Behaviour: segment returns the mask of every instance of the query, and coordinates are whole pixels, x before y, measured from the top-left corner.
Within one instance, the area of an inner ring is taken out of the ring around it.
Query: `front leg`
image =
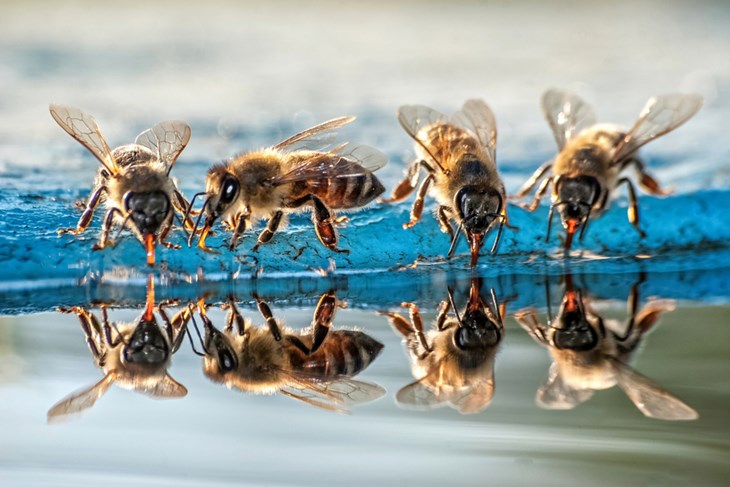
[[[443,331],[445,322],[447,318],[448,313],[451,307],[450,300],[444,300],[440,303],[436,320],[436,327],[439,331]]]
[[[529,212],[533,212],[539,207],[539,203],[546,193],[550,186],[553,180],[552,176],[542,181],[535,194],[533,201],[528,205],[523,203],[519,204],[519,206]]]
[[[522,328],[526,331],[539,343],[545,346],[550,346],[544,332],[544,325],[539,322],[537,318],[537,311],[533,308],[528,308],[519,311],[514,314],[514,318]]]
[[[172,227],[172,222],[167,222],[163,227],[160,233],[159,239],[159,243],[170,249],[180,249],[182,246],[165,241]]]
[[[245,321],[237,307],[234,301],[233,295],[231,296],[227,305],[229,311],[226,322],[225,331],[230,333],[233,329],[233,325],[235,322],[239,336],[243,336],[245,333]]]
[[[257,294],[253,293],[253,297],[257,304],[258,309],[260,313],[264,319],[272,335],[276,341],[280,341],[282,337],[280,329],[275,319],[274,318],[270,308],[267,303],[260,298]]]
[[[453,240],[454,235],[454,231],[452,226],[449,220],[451,216],[452,212],[450,208],[446,206],[439,206],[437,213],[437,218],[442,232],[447,233],[450,241]]]
[[[402,201],[408,197],[415,188],[418,182],[421,164],[421,161],[414,161],[408,168],[405,177],[395,188],[389,198],[381,199],[381,202],[386,203],[394,203]]]
[[[114,218],[116,214],[123,216],[120,210],[116,208],[110,208],[106,214],[102,228],[102,231],[100,237],[99,242],[92,247],[92,250],[100,250],[105,248],[109,246],[113,246],[114,242],[109,240],[109,235],[114,223]]]
[[[402,225],[404,229],[412,228],[420,219],[422,214],[425,196],[430,186],[434,179],[434,174],[429,174],[423,181],[420,186],[410,214],[410,221]]]
[[[656,179],[647,172],[642,161],[637,158],[632,158],[625,164],[633,164],[640,178],[639,184],[641,188],[650,194],[660,196],[665,196],[673,194],[673,189],[663,189]]]
[[[313,206],[313,218],[315,225],[315,231],[321,243],[331,250],[340,253],[345,253],[349,254],[349,250],[337,248],[337,234],[333,224],[333,219],[330,211],[318,197],[311,195],[311,199]]]
[[[88,200],[85,208],[79,220],[75,229],[72,228],[60,229],[56,232],[59,234],[70,233],[76,235],[84,232],[92,220],[94,211],[100,202],[102,193],[106,192],[106,186],[100,185],[93,190]]]
[[[405,308],[409,309],[411,322],[417,338],[425,351],[429,353],[433,351],[432,347],[429,345],[427,340],[423,331],[423,324],[419,308],[415,303],[408,302],[404,302],[400,305]]]
[[[627,185],[628,193],[629,205],[627,213],[629,221],[643,239],[647,234],[640,228],[639,219],[639,215],[637,199],[633,183],[627,178],[623,178],[618,181],[617,186],[621,185],[622,183]]]
[[[75,306],[71,308],[58,308],[58,311],[62,313],[75,313],[79,319],[85,338],[87,345],[94,359],[98,362],[102,355],[98,341],[100,338],[100,326],[95,316],[82,308]]]
[[[544,176],[552,167],[554,161],[548,161],[539,167],[527,181],[525,182],[516,195],[510,197],[514,199],[519,199],[523,197],[529,193],[532,189]]]
[[[232,234],[229,245],[229,250],[233,251],[237,245],[240,235],[245,231],[246,227],[246,222],[248,218],[248,214],[240,214],[236,216],[235,223],[235,227]]]
[[[194,223],[190,215],[192,215],[191,203],[189,203],[179,190],[175,189],[174,194],[174,201],[173,205],[178,212],[182,215],[184,228],[188,231],[193,231]]]
[[[257,252],[260,245],[269,242],[278,228],[282,219],[283,215],[283,211],[279,210],[272,214],[268,222],[266,227],[260,234],[258,238],[257,243],[252,250]]]

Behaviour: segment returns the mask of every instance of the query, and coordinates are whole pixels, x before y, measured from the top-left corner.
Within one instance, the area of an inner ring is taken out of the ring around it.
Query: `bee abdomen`
[[[350,377],[356,375],[369,366],[383,348],[382,344],[370,336],[358,331],[346,330],[330,331],[330,332],[319,350],[307,358],[301,365],[303,369],[324,379],[334,378],[340,376],[346,376]]]
[[[366,205],[385,191],[385,188],[375,175],[371,173],[335,178],[328,178],[309,182],[309,189],[311,193],[317,196],[329,207],[335,209],[344,209],[360,207]]]

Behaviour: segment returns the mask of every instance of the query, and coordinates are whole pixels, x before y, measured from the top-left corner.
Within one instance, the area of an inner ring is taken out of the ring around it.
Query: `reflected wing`
[[[435,124],[447,124],[450,122],[449,118],[437,111],[422,105],[408,105],[398,108],[398,121],[403,128],[424,150],[439,167],[443,172],[443,166],[442,161],[438,160],[425,143],[428,142],[422,138],[422,129]]]
[[[637,372],[627,365],[613,358],[612,363],[617,374],[618,384],[641,412],[648,417],[665,420],[693,420],[699,417],[697,411],[690,407],[682,401],[646,377]]]
[[[320,408],[340,413],[346,413],[349,407],[372,401],[381,397],[386,393],[385,389],[376,384],[346,378],[325,382],[296,378],[292,384],[280,389],[281,393]]]
[[[288,151],[299,150],[323,151],[333,144],[337,136],[335,130],[352,122],[357,118],[353,116],[346,116],[333,119],[314,126],[299,133],[287,139],[272,147],[275,150],[284,150]]]
[[[155,398],[177,398],[186,396],[188,391],[183,385],[173,379],[167,372],[162,379],[152,384],[135,384],[134,390],[146,394]]]
[[[158,159],[166,164],[168,175],[180,154],[189,142],[191,135],[191,128],[186,122],[178,120],[171,121],[164,121],[143,132],[136,138],[135,143],[148,148],[157,154]]]
[[[490,156],[492,162],[496,162],[496,142],[497,138],[496,121],[492,111],[484,101],[477,99],[470,99],[465,102],[461,110],[452,117],[452,121],[471,131]]]
[[[114,381],[114,376],[108,373],[105,377],[95,384],[88,388],[71,394],[50,408],[47,414],[47,418],[48,422],[56,422],[71,414],[76,414],[92,407],[96,402],[107,390]]]
[[[595,115],[591,107],[582,100],[581,98],[574,94],[557,90],[549,90],[542,96],[542,109],[545,117],[552,130],[553,134],[560,149],[564,147],[565,143],[584,129],[593,125],[596,123]]]
[[[447,402],[447,398],[432,388],[424,384],[423,379],[421,379],[405,386],[398,391],[396,395],[396,400],[397,404],[411,408],[424,410],[433,409],[443,405]]]
[[[326,153],[313,153],[290,171],[269,180],[270,184],[275,186],[302,181],[330,178],[344,178],[368,174],[381,168],[386,165],[388,160],[386,155],[374,148],[367,146],[342,144]]]
[[[119,170],[112,156],[110,148],[101,134],[98,126],[94,118],[78,109],[62,105],[52,104],[49,107],[50,112],[55,121],[70,135],[78,141],[92,153],[109,172],[111,174],[117,174]]]
[[[536,404],[540,407],[547,409],[568,410],[572,409],[591,398],[594,392],[592,389],[574,389],[564,383],[554,363],[550,368],[548,380],[537,392],[536,397]]]
[[[647,103],[635,124],[616,148],[613,158],[613,163],[619,163],[626,159],[644,145],[653,140],[675,129],[683,124],[699,111],[702,105],[702,97],[698,95],[676,94],[668,94],[651,98]]]
[[[453,398],[451,402],[459,408],[460,413],[465,414],[475,414],[485,409],[490,404],[494,394],[494,381],[492,376],[489,380],[485,380],[474,383],[472,387],[465,390],[461,397]]]

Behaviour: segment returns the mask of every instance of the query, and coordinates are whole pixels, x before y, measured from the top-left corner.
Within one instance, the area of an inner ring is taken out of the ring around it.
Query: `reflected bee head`
[[[572,177],[561,176],[555,184],[557,199],[553,206],[558,209],[562,226],[566,229],[567,235],[565,247],[570,248],[574,234],[579,229],[583,229],[587,224],[593,207],[597,203],[602,192],[601,185],[596,177],[584,175]]]
[[[556,348],[561,349],[567,349],[577,351],[586,351],[594,349],[598,345],[599,339],[598,334],[592,325],[589,323],[584,314],[578,311],[570,311],[563,314],[559,319],[560,327],[555,329],[552,340]]]
[[[205,373],[212,379],[222,380],[222,376],[238,368],[238,359],[236,351],[228,336],[217,329],[206,318],[205,323],[205,335],[204,342],[205,358],[204,365]]]
[[[472,267],[476,264],[477,257],[483,243],[484,237],[497,219],[501,219],[504,202],[502,194],[494,188],[485,188],[474,186],[465,186],[456,193],[454,200],[454,206],[457,211],[458,217],[465,232],[469,243],[472,255]]]
[[[468,309],[463,315],[459,328],[455,331],[453,339],[456,347],[461,350],[466,351],[478,351],[493,347],[501,341],[502,335],[500,326],[495,320],[491,319],[483,309]]]
[[[153,318],[150,320],[143,317],[135,327],[125,343],[122,352],[122,359],[127,363],[153,368],[165,364],[170,356],[170,346],[163,333]]]

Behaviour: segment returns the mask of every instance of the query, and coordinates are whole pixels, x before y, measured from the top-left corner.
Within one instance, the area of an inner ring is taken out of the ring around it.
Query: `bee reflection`
[[[266,302],[254,295],[258,309],[267,326],[255,326],[241,315],[233,300],[225,306],[228,310],[227,322],[222,332],[216,328],[208,316],[203,303],[199,303],[198,309],[205,328],[203,340],[203,372],[211,381],[224,384],[230,389],[257,394],[282,394],[320,408],[336,412],[346,412],[350,406],[371,401],[384,395],[385,390],[378,385],[352,379],[376,359],[383,347],[381,343],[361,331],[331,329],[336,309],[339,305],[333,291],[321,296],[314,314],[311,330],[296,332],[286,327],[283,322],[275,318]]]
[[[410,321],[397,313],[384,312],[397,332],[404,336],[411,360],[412,373],[418,380],[400,389],[395,398],[398,404],[417,408],[430,409],[449,405],[464,414],[472,414],[483,410],[490,404],[494,391],[494,360],[504,333],[502,318],[506,306],[498,304],[492,289],[490,305],[480,294],[479,279],[472,279],[468,302],[463,312],[459,313],[449,288],[449,299],[442,302],[432,329],[425,334],[419,309],[414,303],[403,303],[402,307],[409,309]],[[451,309],[454,313],[454,317],[447,316]]]
[[[591,305],[592,300],[574,284],[572,277],[569,273],[565,278],[565,292],[557,317],[553,320],[548,307],[548,324],[540,323],[533,307],[516,312],[515,319],[539,343],[548,348],[553,360],[547,381],[537,392],[536,401],[539,406],[548,409],[571,409],[591,398],[595,390],[609,389],[618,384],[641,412],[648,417],[667,420],[693,420],[699,416],[696,411],[646,377],[640,374],[629,365],[645,334],[650,331],[664,312],[674,311],[674,300],[652,300],[639,311],[638,281],[632,288],[628,299],[629,317],[626,323],[605,319],[595,312]]]
[[[75,392],[54,405],[48,412],[48,421],[55,421],[67,415],[81,412],[92,407],[112,384],[157,398],[172,398],[186,396],[187,389],[171,377],[167,372],[172,356],[179,348],[184,337],[186,324],[192,315],[192,308],[187,307],[169,319],[165,307],[169,302],[160,303],[156,309],[164,324],[164,331],[158,324],[154,313],[155,309],[153,279],[148,280],[145,312],[134,323],[115,323],[109,321],[106,306],[101,306],[101,324],[96,316],[86,309],[77,307],[58,310],[63,313],[74,313],[78,316],[87,344],[96,364],[104,372],[104,377],[97,383],[81,391]]]

